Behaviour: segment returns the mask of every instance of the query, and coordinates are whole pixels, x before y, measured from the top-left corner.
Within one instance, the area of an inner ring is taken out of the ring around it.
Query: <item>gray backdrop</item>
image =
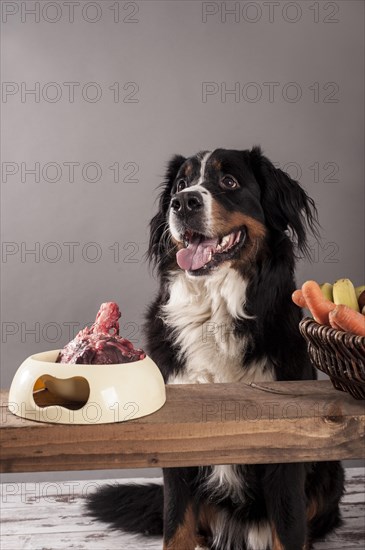
[[[364,4],[360,1],[278,2],[122,1],[2,2],[2,284],[2,332],[1,387],[8,387],[18,366],[31,353],[61,347],[85,324],[92,321],[101,302],[115,300],[122,308],[122,333],[139,345],[144,343],[140,328],[145,309],[157,287],[143,259],[147,243],[147,225],[155,210],[156,188],[162,178],[167,159],[174,153],[189,155],[201,149],[246,148],[259,143],[271,159],[300,181],[318,205],[322,229],[322,243],[312,242],[312,262],[298,263],[297,283],[309,278],[331,282],[340,277],[350,277],[356,285],[364,283],[364,102]],[[82,477],[80,472],[47,477]]]

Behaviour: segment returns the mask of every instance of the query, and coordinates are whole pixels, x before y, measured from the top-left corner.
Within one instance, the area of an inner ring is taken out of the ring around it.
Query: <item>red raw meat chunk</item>
[[[59,363],[82,364],[113,364],[134,362],[145,358],[146,354],[140,349],[135,349],[130,341],[119,336],[119,324],[118,320],[121,315],[118,305],[112,302],[102,303],[96,318],[95,322],[91,327],[87,327],[81,330],[72,341],[67,344],[60,352],[55,362]]]

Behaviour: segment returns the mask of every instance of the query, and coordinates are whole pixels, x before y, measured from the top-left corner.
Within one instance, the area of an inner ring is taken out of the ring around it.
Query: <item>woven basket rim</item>
[[[338,340],[343,340],[345,337],[347,341],[352,343],[352,344],[365,346],[365,337],[357,335],[347,332],[336,329],[327,325],[320,324],[312,318],[307,316],[302,319],[299,324],[302,331],[307,332],[310,326],[322,335],[328,337]]]
[[[307,349],[313,366],[328,375],[336,389],[340,389],[349,393],[357,399],[365,399],[365,337],[338,330],[326,325],[322,325],[316,322],[313,318],[305,317],[300,321],[299,327],[300,332],[307,342]]]

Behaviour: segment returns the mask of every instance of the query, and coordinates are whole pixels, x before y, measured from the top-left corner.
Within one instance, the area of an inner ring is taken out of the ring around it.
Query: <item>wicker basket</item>
[[[324,325],[320,325],[311,318],[304,318],[299,325],[300,331],[308,343],[308,350],[312,363],[320,370],[329,376],[333,385],[336,389],[350,393],[355,399],[365,399],[365,337],[358,336],[345,332],[340,331]]]

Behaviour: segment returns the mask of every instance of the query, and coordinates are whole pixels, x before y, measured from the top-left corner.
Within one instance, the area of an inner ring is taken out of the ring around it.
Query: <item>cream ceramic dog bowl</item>
[[[109,365],[84,365],[55,363],[59,350],[53,350],[28,357],[19,368],[14,377],[9,394],[9,410],[16,415],[27,419],[45,422],[67,424],[99,424],[117,422],[138,418],[153,413],[163,406],[166,396],[163,378],[156,364],[148,356],[141,360],[129,363]]]

